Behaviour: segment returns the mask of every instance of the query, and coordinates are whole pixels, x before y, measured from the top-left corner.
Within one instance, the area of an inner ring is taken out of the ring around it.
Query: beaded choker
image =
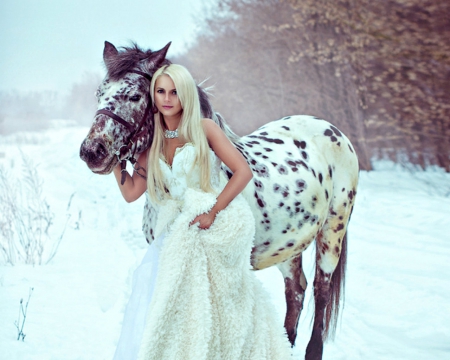
[[[165,138],[169,139],[178,138],[178,129],[174,129],[176,130],[171,131],[173,130],[165,130],[164,134]]]

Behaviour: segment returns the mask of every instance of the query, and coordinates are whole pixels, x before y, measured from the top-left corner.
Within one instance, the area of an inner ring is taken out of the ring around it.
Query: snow
[[[64,234],[57,255],[46,265],[0,265],[0,359],[56,359],[111,359],[118,339],[124,309],[131,286],[131,275],[145,253],[146,243],[140,230],[143,205],[142,198],[131,205],[122,200],[113,176],[94,175],[78,157],[79,147],[88,130],[58,120],[53,128],[41,133],[24,133],[0,137],[0,165],[7,169],[12,180],[20,178],[22,167],[21,152],[32,159],[43,182],[44,196],[55,216],[51,231],[52,240]],[[410,166],[404,167],[380,160],[373,172],[361,172],[356,203],[349,229],[348,260],[344,307],[335,338],[324,345],[324,360],[354,359],[375,360],[384,359],[450,359],[450,248],[448,230],[450,215],[450,175],[434,167],[421,172]],[[314,252],[309,248],[303,255],[308,284],[305,306],[299,324],[295,359],[302,359],[310,335],[313,310],[312,293]],[[285,309],[283,280],[276,267],[256,273],[268,290],[282,320]],[[20,298],[27,300],[30,288],[34,289],[30,299],[24,328],[25,342],[18,341],[14,322],[18,319]]]

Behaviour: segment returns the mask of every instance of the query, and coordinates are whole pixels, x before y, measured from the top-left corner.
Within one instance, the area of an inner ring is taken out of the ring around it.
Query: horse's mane
[[[211,88],[203,88],[202,86],[203,82],[197,85],[202,114],[204,118],[209,118],[216,122],[225,133],[228,138],[234,143],[239,140],[239,136],[233,132],[220,113],[215,112],[209,99],[210,91]]]
[[[115,56],[111,56],[105,59],[105,64],[108,75],[113,81],[117,81],[132,69],[139,68],[152,76],[156,69],[145,67],[146,63],[141,61],[148,58],[154,53],[151,49],[143,50],[134,42],[128,47],[120,47],[118,52]],[[164,60],[161,65],[171,64],[169,60]]]

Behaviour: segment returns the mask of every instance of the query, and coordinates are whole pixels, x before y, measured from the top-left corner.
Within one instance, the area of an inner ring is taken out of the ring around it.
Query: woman
[[[202,119],[195,80],[183,66],[172,64],[161,68],[154,74],[150,88],[155,114],[155,134],[149,153],[141,154],[138,163],[147,165],[147,182],[135,174],[120,185],[121,171],[119,166],[113,170],[123,197],[129,202],[137,199],[147,190],[152,201],[160,205],[155,230],[155,241],[151,244],[142,264],[135,272],[133,290],[125,315],[121,336],[115,359],[156,359],[160,360],[198,359],[255,359],[286,359],[290,357],[290,346],[281,324],[277,325],[276,317],[261,286],[251,272],[250,255],[254,233],[254,221],[249,207],[240,194],[253,176],[245,160],[215,123],[209,119]],[[221,174],[220,167],[222,161],[234,174],[227,182]]]

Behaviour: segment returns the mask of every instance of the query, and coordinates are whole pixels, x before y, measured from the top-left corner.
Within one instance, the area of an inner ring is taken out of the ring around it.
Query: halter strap
[[[95,116],[102,114],[110,117],[126,127],[128,130],[133,131],[134,131],[134,129],[132,125],[123,119],[119,116],[112,112],[106,109],[101,109],[96,112]]]
[[[116,152],[117,157],[121,163],[121,169],[122,173],[121,182],[122,186],[124,183],[126,178],[126,174],[125,170],[126,166],[126,160],[132,162],[135,171],[140,177],[146,178],[145,175],[139,173],[139,170],[146,170],[139,165],[134,157],[137,147],[135,146],[132,154],[125,159],[121,159],[121,157],[128,153],[132,148],[136,141],[138,137],[142,132],[141,130],[149,114],[151,106],[151,100],[147,104],[146,108],[141,120],[135,130],[132,125],[128,122],[119,116],[109,110],[105,109],[101,109],[96,112],[95,116],[100,115],[105,115],[111,118],[124,126],[131,132],[129,136],[129,140],[127,145],[122,145]],[[137,70],[130,70],[129,72],[135,73],[144,77],[151,82],[152,79],[150,75],[141,71]]]

